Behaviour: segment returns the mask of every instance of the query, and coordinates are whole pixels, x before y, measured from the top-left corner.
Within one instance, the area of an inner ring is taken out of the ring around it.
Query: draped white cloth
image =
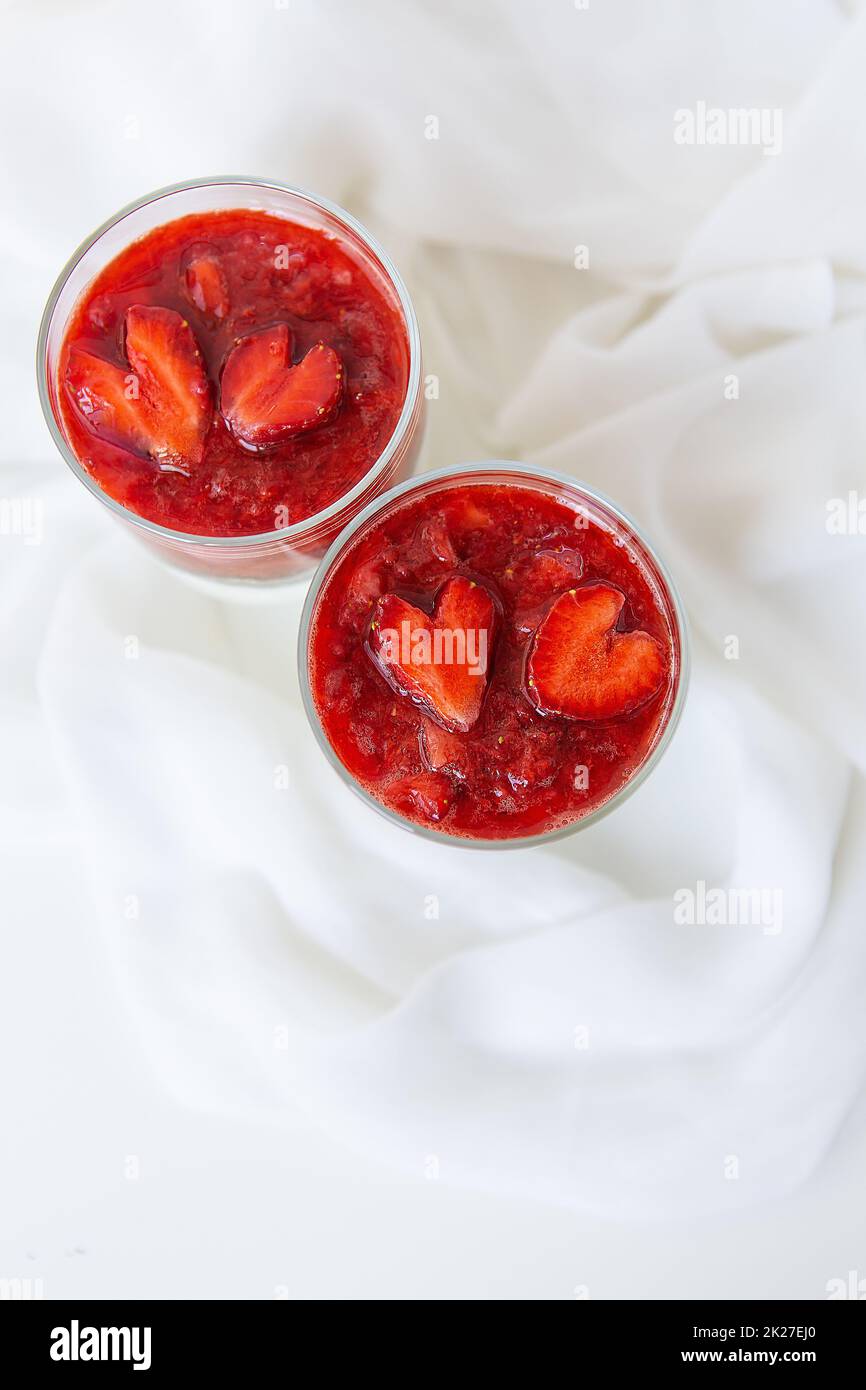
[[[146,7],[64,3],[19,10],[4,89],[3,444],[4,840],[29,846],[40,874],[73,869],[89,887],[120,998],[163,1085],[186,1104],[274,1120],[299,1102],[348,1145],[409,1172],[613,1214],[658,1214],[739,1206],[790,1190],[817,1166],[863,1086],[866,867],[864,537],[828,528],[828,503],[866,489],[866,104],[866,21],[856,5],[735,0],[519,4],[175,4]],[[644,524],[678,579],[693,627],[694,677],[683,724],[660,766],[634,798],[596,827],[550,847],[490,854],[420,842],[366,810],[326,766],[299,706],[295,649],[300,593],[260,608],[207,598],[159,567],[84,491],[55,454],[35,403],[30,348],[47,290],[73,245],[125,201],[166,182],[213,173],[265,174],[328,194],[368,223],[391,250],[417,302],[428,372],[438,377],[422,467],[487,457],[516,458],[575,474],[614,498]],[[676,143],[675,112],[699,105],[782,112],[782,148]],[[773,894],[773,920],[683,926],[674,919],[675,894],[699,886]]]

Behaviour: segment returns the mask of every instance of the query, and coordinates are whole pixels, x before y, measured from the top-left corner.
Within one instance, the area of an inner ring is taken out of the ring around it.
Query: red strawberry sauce
[[[348,772],[372,796],[407,819],[454,836],[499,840],[538,834],[566,826],[601,806],[631,778],[655,746],[670,715],[679,674],[678,630],[671,601],[634,538],[596,512],[582,511],[556,495],[513,483],[466,481],[398,501],[362,528],[327,578],[313,614],[309,651],[310,686],[324,732]],[[559,596],[594,580],[613,586],[626,598],[615,631],[643,630],[661,645],[664,675],[657,693],[629,715],[593,722],[539,712],[527,688],[527,657],[539,624]],[[442,586],[453,575],[464,575],[487,588],[499,613],[481,715],[467,732],[450,731],[386,679],[370,655],[371,615],[381,611],[380,598],[392,592],[430,615]]]
[[[129,509],[170,529],[201,535],[232,536],[262,533],[312,517],[349,491],[375,463],[391,437],[403,407],[408,382],[409,350],[403,315],[344,245],[325,234],[264,212],[237,210],[190,215],[157,228],[127,247],[99,273],[76,306],[65,335],[58,372],[64,428],[76,456],[108,495]],[[131,306],[158,306],[178,312],[190,325],[210,382],[213,407],[202,454],[185,472],[164,467],[141,449],[120,447],[81,412],[69,384],[70,351],[74,346],[129,371],[124,342],[125,313]],[[319,342],[338,354],[343,370],[340,404],[315,427],[258,450],[232,435],[220,411],[220,377],[226,358],[240,338],[285,322],[290,330],[291,367]]]

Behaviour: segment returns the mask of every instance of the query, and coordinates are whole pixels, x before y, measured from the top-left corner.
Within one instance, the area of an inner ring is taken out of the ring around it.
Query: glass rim
[[[125,205],[93,231],[70,256],[51,289],[40,323],[36,351],[37,384],[41,408],[50,433],[65,462],[88,490],[120,518],[173,545],[233,549],[307,538],[308,534],[336,518],[366,492],[372,482],[384,473],[406,437],[417,406],[421,387],[421,355],[420,332],[412,300],[397,268],[382,245],[351,213],[332,201],[299,186],[257,176],[225,175],[185,180],[159,188]],[[77,459],[58,424],[50,394],[47,367],[48,340],[57,303],[74,269],[101,238],[127,216],[173,195],[196,189],[227,186],[247,186],[291,194],[328,214],[346,227],[380,264],[397,297],[404,318],[409,352],[409,370],[403,407],[388,443],[365,474],[345,493],[323,509],[287,527],[241,536],[215,536],[175,530],[152,521],[119,503],[105,492]]]
[[[638,789],[655,768],[669,745],[683,712],[690,677],[691,659],[688,621],[679,591],[668,569],[642,527],[617,504],[593,486],[568,475],[514,461],[486,460],[449,466],[416,475],[377,497],[353,518],[327,550],[311,580],[300,619],[298,642],[298,674],[303,706],[315,736],[329,763],[362,801],[394,824],[429,841],[471,849],[488,850],[520,849],[549,844],[568,837],[600,821]],[[538,834],[499,839],[454,835],[415,822],[388,807],[369,793],[345,767],[326,735],[313,696],[310,679],[309,639],[317,602],[330,571],[362,527],[398,499],[431,483],[477,475],[479,479],[502,474],[520,476],[582,493],[589,501],[600,504],[637,539],[664,584],[675,622],[679,648],[679,662],[676,689],[665,726],[648,756],[627,782],[595,810],[569,823]]]

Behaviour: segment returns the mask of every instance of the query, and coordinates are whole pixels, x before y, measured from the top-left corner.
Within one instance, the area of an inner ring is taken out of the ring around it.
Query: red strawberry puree
[[[670,600],[633,538],[597,513],[522,484],[465,482],[399,501],[361,529],[324,584],[314,612],[310,640],[310,679],[313,698],[326,736],[349,773],[373,797],[408,820],[457,836],[501,841],[567,827],[605,803],[633,776],[655,746],[671,712],[679,670],[678,632]],[[472,652],[453,649],[448,663],[445,636],[462,627],[477,638]],[[488,647],[486,674],[469,671],[480,644]],[[403,634],[416,642],[416,660]]]
[[[311,517],[348,492],[376,462],[396,427],[407,390],[409,351],[403,316],[349,252],[331,237],[264,212],[238,210],[191,215],[159,227],[126,248],[92,282],[77,305],[64,337],[58,376],[64,425],[75,455],[108,495],[129,509],[170,529],[205,536],[237,536],[268,532]]]

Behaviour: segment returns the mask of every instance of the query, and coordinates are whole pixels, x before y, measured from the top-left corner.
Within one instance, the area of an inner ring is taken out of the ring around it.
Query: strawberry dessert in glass
[[[675,728],[686,692],[687,660],[685,619],[671,579],[635,525],[607,499],[573,480],[515,464],[493,462],[444,470],[404,483],[367,507],[332,545],[312,583],[302,620],[299,653],[303,699],[314,731],[330,761],[361,797],[394,822],[436,839],[485,848],[529,844],[565,835],[596,820],[634,790],[659,759]]]
[[[242,178],[185,184],[153,194],[119,213],[78,250],[56,284],[43,317],[38,362],[40,392],[47,421],[63,456],[86,485],[168,561],[205,577],[261,582],[309,573],[338,532],[366,503],[410,471],[420,442],[422,403],[419,336],[409,296],[385,253],[348,213],[312,195],[277,184]]]

